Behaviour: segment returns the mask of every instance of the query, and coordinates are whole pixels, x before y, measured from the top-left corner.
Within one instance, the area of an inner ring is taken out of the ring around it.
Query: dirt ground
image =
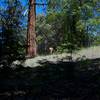
[[[34,67],[41,66],[41,64],[39,62],[43,63],[47,61],[49,62],[56,63],[60,61],[63,61],[70,60],[70,54],[64,53],[60,54],[55,54],[44,56],[38,56],[34,58],[28,59],[23,62],[16,61],[12,63],[14,64],[18,64],[22,63],[23,66],[28,67],[26,66],[30,67]],[[100,58],[100,46],[95,46],[93,47],[85,48],[78,51],[74,53],[73,52],[72,59],[74,60],[78,60],[82,58],[83,59],[91,59]]]

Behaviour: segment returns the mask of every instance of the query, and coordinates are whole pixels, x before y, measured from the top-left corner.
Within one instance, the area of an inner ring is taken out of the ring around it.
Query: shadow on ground
[[[40,62],[43,66],[44,67],[28,68],[30,67],[24,68],[24,67],[20,65],[16,66],[16,68],[12,68],[6,65],[0,68],[0,100],[100,100],[100,59],[94,59],[92,60],[85,60],[74,62],[59,62],[56,64],[51,63],[46,61],[47,62],[42,63]]]

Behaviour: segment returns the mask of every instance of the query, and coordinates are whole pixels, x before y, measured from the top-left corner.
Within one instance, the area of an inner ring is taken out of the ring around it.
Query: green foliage
[[[97,12],[98,10],[96,9],[99,9],[98,5],[99,1],[97,0],[92,0],[94,1],[88,0],[81,1],[75,0],[48,0],[47,13],[47,15],[46,16],[40,15],[37,16],[37,21],[36,30],[37,36],[38,50],[42,51],[42,53],[44,53],[48,52],[48,48],[51,47],[52,47],[58,52],[69,52],[71,53],[78,49],[82,47],[86,47],[92,45],[94,41],[94,32],[98,31],[97,30],[97,26],[99,25],[99,16],[95,17],[94,12],[98,13]]]
[[[47,13],[44,17],[44,15],[37,15],[36,20],[36,26],[37,40],[39,53],[44,53],[48,52],[48,48],[51,47],[52,47],[58,52],[69,52],[71,53],[78,49],[82,47],[86,47],[91,45],[92,44],[99,44],[99,38],[97,39],[96,40],[97,36],[93,34],[96,34],[99,30],[100,19],[99,14],[100,14],[99,9],[100,1],[98,0],[73,0],[48,0]],[[0,10],[2,14],[2,16],[0,16],[0,27],[2,28],[2,32],[6,40],[4,43],[3,50],[6,54],[10,54],[10,55],[14,54],[18,55],[26,53],[24,48],[23,45],[25,45],[25,34],[27,29],[25,29],[25,27],[23,24],[24,21],[22,20],[24,19],[23,12],[24,8],[21,4],[19,0],[6,0],[6,9],[0,8]],[[95,37],[95,41],[94,39]]]
[[[36,40],[37,38],[38,49],[38,53],[44,53],[48,52],[48,49],[50,45],[51,45],[53,41],[52,42],[52,37],[54,34],[54,33],[50,24],[46,22],[46,16],[42,15],[38,15],[36,19],[36,30],[37,36]]]
[[[6,5],[6,9],[4,9],[2,10],[1,21],[0,20],[1,24],[1,26],[2,32],[1,30],[2,38],[6,39],[2,41],[4,42],[2,50],[3,51],[3,55],[15,56],[15,58],[19,56],[20,54],[24,54],[23,51],[24,53],[24,49],[23,47],[25,40],[24,34],[23,36],[24,30],[22,20],[23,18],[24,20],[24,17],[22,13],[24,9],[23,8],[19,0],[6,0],[5,5]]]
[[[66,44],[62,44],[59,46],[57,46],[57,52],[60,53],[67,52],[67,51],[66,47],[67,48]]]
[[[93,45],[100,45],[100,34],[98,37],[98,35],[94,37],[94,40]]]
[[[58,46],[57,47],[57,51],[61,52],[65,51],[69,51],[71,52],[78,48],[86,46],[90,46],[91,45],[93,41],[93,35],[94,37],[93,29],[95,33],[97,31],[97,27],[99,24],[99,20],[98,16],[97,19],[94,14],[94,12],[97,13],[97,9],[99,9],[98,5],[99,5],[100,2],[97,0],[92,0],[94,1],[88,0],[81,1],[75,0],[66,0],[58,1],[60,0],[56,0],[54,1],[50,1],[48,8],[47,18],[47,22],[50,23],[51,26],[55,33],[56,34],[54,38],[59,41],[58,43],[56,42]]]

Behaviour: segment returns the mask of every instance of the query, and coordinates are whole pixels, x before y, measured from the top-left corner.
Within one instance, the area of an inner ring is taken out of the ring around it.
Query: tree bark
[[[27,50],[26,50],[28,58],[29,57],[35,57],[37,55],[37,51],[36,38],[35,27],[36,17],[36,13],[35,0],[29,0],[29,6],[28,19],[28,24],[27,37]]]

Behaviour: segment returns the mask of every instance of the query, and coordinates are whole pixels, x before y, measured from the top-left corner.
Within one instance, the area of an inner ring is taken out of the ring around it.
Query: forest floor
[[[60,61],[64,61],[62,62],[66,61],[65,62],[70,60],[71,58],[70,59],[70,54],[64,53],[60,54],[55,54],[43,56],[38,56],[34,58],[28,59],[27,59],[23,62],[16,61],[12,63],[14,64],[18,64],[23,63],[21,64],[25,67],[34,67],[41,66],[41,63],[48,62],[56,63]],[[74,61],[84,59],[91,59],[100,58],[100,46],[92,46],[94,47],[84,48],[72,54],[72,60]]]
[[[0,100],[100,100],[100,47],[98,46],[94,47],[92,47],[85,49],[83,49],[74,54],[73,55],[73,61],[68,61],[69,57],[68,59],[69,54],[64,53],[62,54],[56,54],[44,56],[38,56],[34,58],[25,60],[26,61],[20,62],[22,61],[18,61],[12,62],[18,64],[14,67],[9,66],[11,67],[3,66],[5,67],[0,67]],[[19,64],[21,63],[24,65],[23,66]],[[39,67],[42,66],[44,67]]]

